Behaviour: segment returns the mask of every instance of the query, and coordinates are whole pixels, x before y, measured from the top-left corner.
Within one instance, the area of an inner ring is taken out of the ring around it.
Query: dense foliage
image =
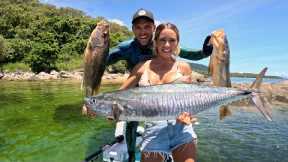
[[[104,18],[101,17],[92,18],[86,15],[81,11],[70,8],[56,8],[55,6],[41,3],[37,0],[0,0],[0,63],[3,64],[20,62],[29,65],[32,71],[37,72],[44,71],[48,72],[54,69],[61,70],[60,65],[71,62],[71,60],[77,58],[79,59],[82,55],[91,32],[95,27],[97,22]],[[126,27],[113,23],[111,23],[110,43],[112,47],[122,41],[130,38],[132,34]],[[114,65],[113,70],[116,67],[116,71],[122,70],[126,63],[118,63],[119,68]]]

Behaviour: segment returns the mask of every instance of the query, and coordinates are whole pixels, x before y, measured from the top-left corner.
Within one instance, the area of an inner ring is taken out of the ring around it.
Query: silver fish
[[[101,81],[102,76],[105,70],[105,61],[109,53],[109,23],[104,20],[103,20],[98,23],[96,27],[91,34],[91,35],[88,41],[84,54],[84,73],[83,82],[84,86],[85,96],[90,96],[96,94],[99,88]]]
[[[204,86],[192,84],[165,84],[159,85],[133,88],[126,90],[119,90],[114,92],[98,94],[100,95],[85,98],[85,105],[98,115],[107,116],[111,117],[116,120],[133,121],[154,121],[174,119],[183,112],[188,112],[194,115],[205,110],[218,107],[242,99],[251,97],[259,110],[268,120],[272,120],[271,114],[269,110],[266,110],[265,104],[262,104],[262,101],[258,101],[258,93],[253,91],[233,89],[234,88]]]

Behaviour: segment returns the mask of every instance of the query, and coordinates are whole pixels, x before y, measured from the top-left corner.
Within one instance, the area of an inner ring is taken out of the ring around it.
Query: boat
[[[122,121],[118,122],[117,122],[115,131],[114,135],[116,139],[112,142],[108,144],[102,146],[99,150],[85,158],[86,159],[82,162],[93,162],[97,160],[100,156],[102,153],[102,161],[105,162],[127,162],[128,160],[128,152],[126,142],[125,140],[126,122]],[[137,133],[138,135],[136,139],[136,148],[139,148],[140,144],[142,140],[142,134],[144,133],[144,129],[142,126],[138,126],[137,129]],[[140,150],[138,149],[135,156],[136,158],[135,162],[140,162],[141,156]]]

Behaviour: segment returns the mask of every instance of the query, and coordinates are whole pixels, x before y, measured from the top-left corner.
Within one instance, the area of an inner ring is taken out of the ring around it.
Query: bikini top
[[[144,64],[145,68],[145,69],[139,81],[138,85],[141,86],[148,86],[152,85],[150,81],[149,75],[149,71],[150,69],[146,67],[150,65],[151,60],[150,60],[148,61]],[[183,77],[183,75],[180,70],[178,66],[178,62],[176,61],[173,66],[172,68],[177,68],[176,71],[176,76],[174,77],[174,81],[171,82],[178,82],[176,81],[180,79],[179,78]]]

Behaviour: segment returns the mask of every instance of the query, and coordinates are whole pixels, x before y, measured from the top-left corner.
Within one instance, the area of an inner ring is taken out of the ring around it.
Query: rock
[[[44,72],[40,72],[40,73],[36,75],[38,79],[39,78],[41,80],[50,80],[51,77],[50,74]]]
[[[59,75],[59,72],[58,72],[54,70],[53,69],[50,73],[50,75],[57,75],[55,76]]]
[[[38,75],[34,75],[27,79],[29,81],[33,81],[38,80],[40,79],[36,76]]]
[[[35,74],[31,72],[27,72],[23,74],[22,79],[23,80],[28,80],[32,77],[36,75]]]
[[[279,102],[287,103],[288,105],[288,98],[286,96],[282,96],[276,95],[274,100],[278,101]]]
[[[76,72],[78,71],[74,72],[73,71],[72,76],[73,78],[78,80],[82,80],[83,76],[83,72]]]
[[[282,81],[278,84],[283,84],[288,86],[288,80],[283,80],[285,81]]]
[[[26,73],[22,72],[17,72],[13,73],[5,73],[4,77],[2,78],[6,80],[12,80],[10,81],[15,80],[24,80],[24,74]]]
[[[195,82],[203,82],[207,81],[207,80],[204,75],[194,71],[191,73],[192,81]]]
[[[59,75],[61,79],[62,78],[66,79],[69,78],[73,78],[73,75],[71,73],[64,71],[60,71]]]
[[[4,76],[4,73],[0,72],[0,78],[1,80]]]

